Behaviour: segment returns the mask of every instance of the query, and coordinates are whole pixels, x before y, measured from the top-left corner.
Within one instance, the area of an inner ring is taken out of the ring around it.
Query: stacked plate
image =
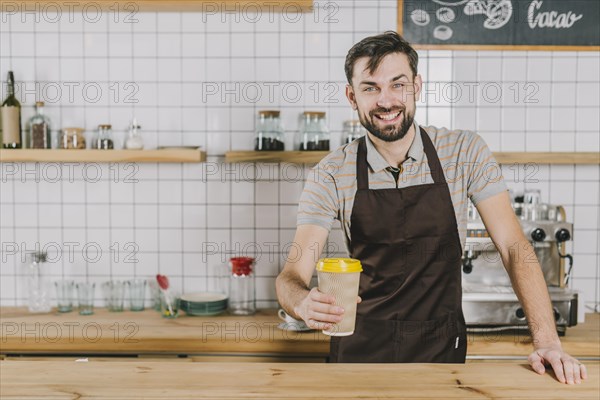
[[[227,309],[228,302],[228,298],[226,294],[215,292],[202,292],[198,293],[183,294],[180,299],[180,308],[189,315],[194,316],[208,316],[217,315],[223,312]]]

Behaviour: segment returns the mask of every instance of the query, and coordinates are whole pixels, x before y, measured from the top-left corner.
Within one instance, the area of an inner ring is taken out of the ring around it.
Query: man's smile
[[[383,113],[376,113],[372,114],[378,119],[387,122],[397,122],[400,118],[402,114],[402,110],[398,110],[398,111]]]

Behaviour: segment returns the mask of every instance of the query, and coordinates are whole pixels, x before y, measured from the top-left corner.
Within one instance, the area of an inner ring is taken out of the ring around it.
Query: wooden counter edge
[[[36,333],[31,325],[35,319],[45,319],[23,312],[23,308],[0,308],[0,321],[2,325],[2,334],[0,340],[0,353],[7,354],[103,354],[108,353],[139,354],[184,354],[215,353],[313,355],[327,356],[329,349],[329,337],[317,331],[302,333],[281,331],[276,327],[279,321],[275,315],[275,310],[263,310],[254,317],[236,317],[226,316],[203,319],[199,317],[184,317],[171,321],[164,320],[151,310],[140,313],[111,313],[99,311],[96,319],[81,317],[74,313],[70,316],[60,315],[44,315],[46,322],[50,321],[46,338],[42,333],[41,323]],[[524,334],[498,338],[468,333],[468,356],[527,356],[533,349],[529,336]],[[591,357],[600,358],[599,327],[600,319],[597,314],[589,314],[588,323],[567,329],[567,337],[562,338],[564,350],[575,357]],[[61,317],[63,321],[86,321],[97,324],[101,330],[98,339],[94,329],[89,330],[87,339],[82,335],[71,337],[65,334],[61,337],[51,336],[51,328]],[[130,321],[138,317],[138,331],[132,336],[130,331],[122,330],[125,321]],[[204,323],[214,326],[212,333],[201,330]],[[259,331],[239,331],[244,326],[252,328],[261,327]],[[9,332],[9,328],[18,330]]]

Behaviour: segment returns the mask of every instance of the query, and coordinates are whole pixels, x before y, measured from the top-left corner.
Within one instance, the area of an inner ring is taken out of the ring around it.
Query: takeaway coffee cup
[[[362,267],[359,260],[347,258],[326,258],[319,260],[317,265],[318,283],[318,289],[323,293],[335,296],[335,305],[344,308],[343,320],[338,323],[334,324],[330,330],[323,330],[324,334],[332,336],[348,336],[354,334],[358,292],[359,288],[360,274]]]

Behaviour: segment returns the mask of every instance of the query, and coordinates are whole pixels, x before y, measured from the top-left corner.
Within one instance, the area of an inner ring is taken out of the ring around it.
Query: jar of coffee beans
[[[265,111],[259,111],[258,116],[258,120],[256,125],[255,142],[255,151],[284,151],[284,133],[280,118],[280,111],[267,110]]]
[[[357,139],[365,135],[366,134],[366,130],[362,125],[359,120],[350,120],[343,123],[342,144],[348,144]]]
[[[304,151],[328,151],[330,148],[330,135],[326,123],[326,113],[322,112],[306,111],[301,115],[299,135],[299,150]]]
[[[29,148],[36,149],[47,149],[51,148],[51,126],[49,118],[44,114],[44,102],[39,101],[35,103],[35,108],[36,112],[34,116],[30,118],[27,124],[27,143]]]

